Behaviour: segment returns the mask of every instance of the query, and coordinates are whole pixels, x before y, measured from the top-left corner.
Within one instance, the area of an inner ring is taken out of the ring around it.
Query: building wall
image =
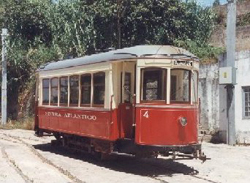
[[[237,59],[236,66],[237,70],[236,73],[237,77],[236,78],[237,84],[235,87],[235,95],[236,99],[235,106],[236,111],[235,115],[236,131],[236,137],[238,142],[241,143],[250,143],[250,119],[244,119],[243,116],[243,92],[242,87],[246,86],[250,86],[250,51],[245,51],[237,54]]]
[[[219,72],[218,71],[219,69],[218,64],[211,64],[207,65],[200,65],[199,84],[199,95],[201,108],[200,121],[202,128],[202,129],[207,130],[213,132],[213,131],[217,131],[219,128],[219,111],[218,113],[219,107],[219,89],[218,80],[219,82],[218,76]]]
[[[219,71],[219,67],[224,67],[226,64],[226,55],[221,55],[219,59],[219,63],[207,65],[201,65],[200,69],[199,84],[199,94],[201,101],[201,122],[202,128],[214,132],[219,131],[222,139],[225,143],[227,140],[227,128],[228,130],[227,121],[227,95],[226,90],[224,85],[219,85],[218,78]],[[250,144],[250,119],[243,119],[243,94],[242,87],[246,86],[250,86],[250,51],[242,51],[237,53],[236,54],[236,61],[235,65],[237,70],[236,73],[236,79],[237,85],[235,85],[235,119],[236,137],[237,143],[245,143]]]

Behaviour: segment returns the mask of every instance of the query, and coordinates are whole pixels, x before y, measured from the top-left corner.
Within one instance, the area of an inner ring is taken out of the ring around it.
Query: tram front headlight
[[[180,123],[183,127],[187,125],[187,118],[183,117],[180,117],[179,120]]]

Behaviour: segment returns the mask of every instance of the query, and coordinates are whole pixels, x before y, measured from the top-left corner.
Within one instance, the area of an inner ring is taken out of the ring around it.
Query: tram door
[[[133,83],[134,74],[134,70],[129,69],[130,67],[128,66],[126,70],[123,69],[124,72],[121,73],[121,102],[119,106],[120,112],[120,117],[121,121],[120,125],[121,137],[124,138],[133,138],[133,105],[132,107],[133,99],[133,93],[134,88]]]

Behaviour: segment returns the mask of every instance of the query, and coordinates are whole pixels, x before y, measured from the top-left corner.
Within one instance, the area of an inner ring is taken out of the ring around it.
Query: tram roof
[[[98,63],[102,62],[124,60],[142,58],[192,58],[198,60],[196,56],[184,49],[172,46],[166,45],[139,45],[141,46],[137,46],[120,49],[109,51],[107,52],[90,55],[78,58],[62,60],[48,63],[40,67],[39,71],[43,71],[54,70],[73,67],[85,65]]]

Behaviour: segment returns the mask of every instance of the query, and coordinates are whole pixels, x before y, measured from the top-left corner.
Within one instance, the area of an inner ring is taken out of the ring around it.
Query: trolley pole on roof
[[[236,1],[238,0],[228,0],[227,11],[227,32],[226,30],[227,36],[227,43],[226,41],[227,47],[227,57],[226,66],[228,67],[232,67],[234,71],[235,69],[235,60],[236,30]],[[236,140],[235,119],[235,87],[234,87],[236,83],[232,84],[230,84],[226,86],[227,92],[227,110],[228,126],[227,139],[227,143],[230,145],[234,145],[236,144]],[[236,74],[232,74],[235,75],[232,77],[236,77]]]
[[[6,55],[7,51],[6,46],[6,37],[8,36],[7,29],[3,28],[2,31],[2,35],[1,33],[2,39],[2,88],[1,103],[1,107],[2,125],[5,125],[7,122],[7,66]]]

